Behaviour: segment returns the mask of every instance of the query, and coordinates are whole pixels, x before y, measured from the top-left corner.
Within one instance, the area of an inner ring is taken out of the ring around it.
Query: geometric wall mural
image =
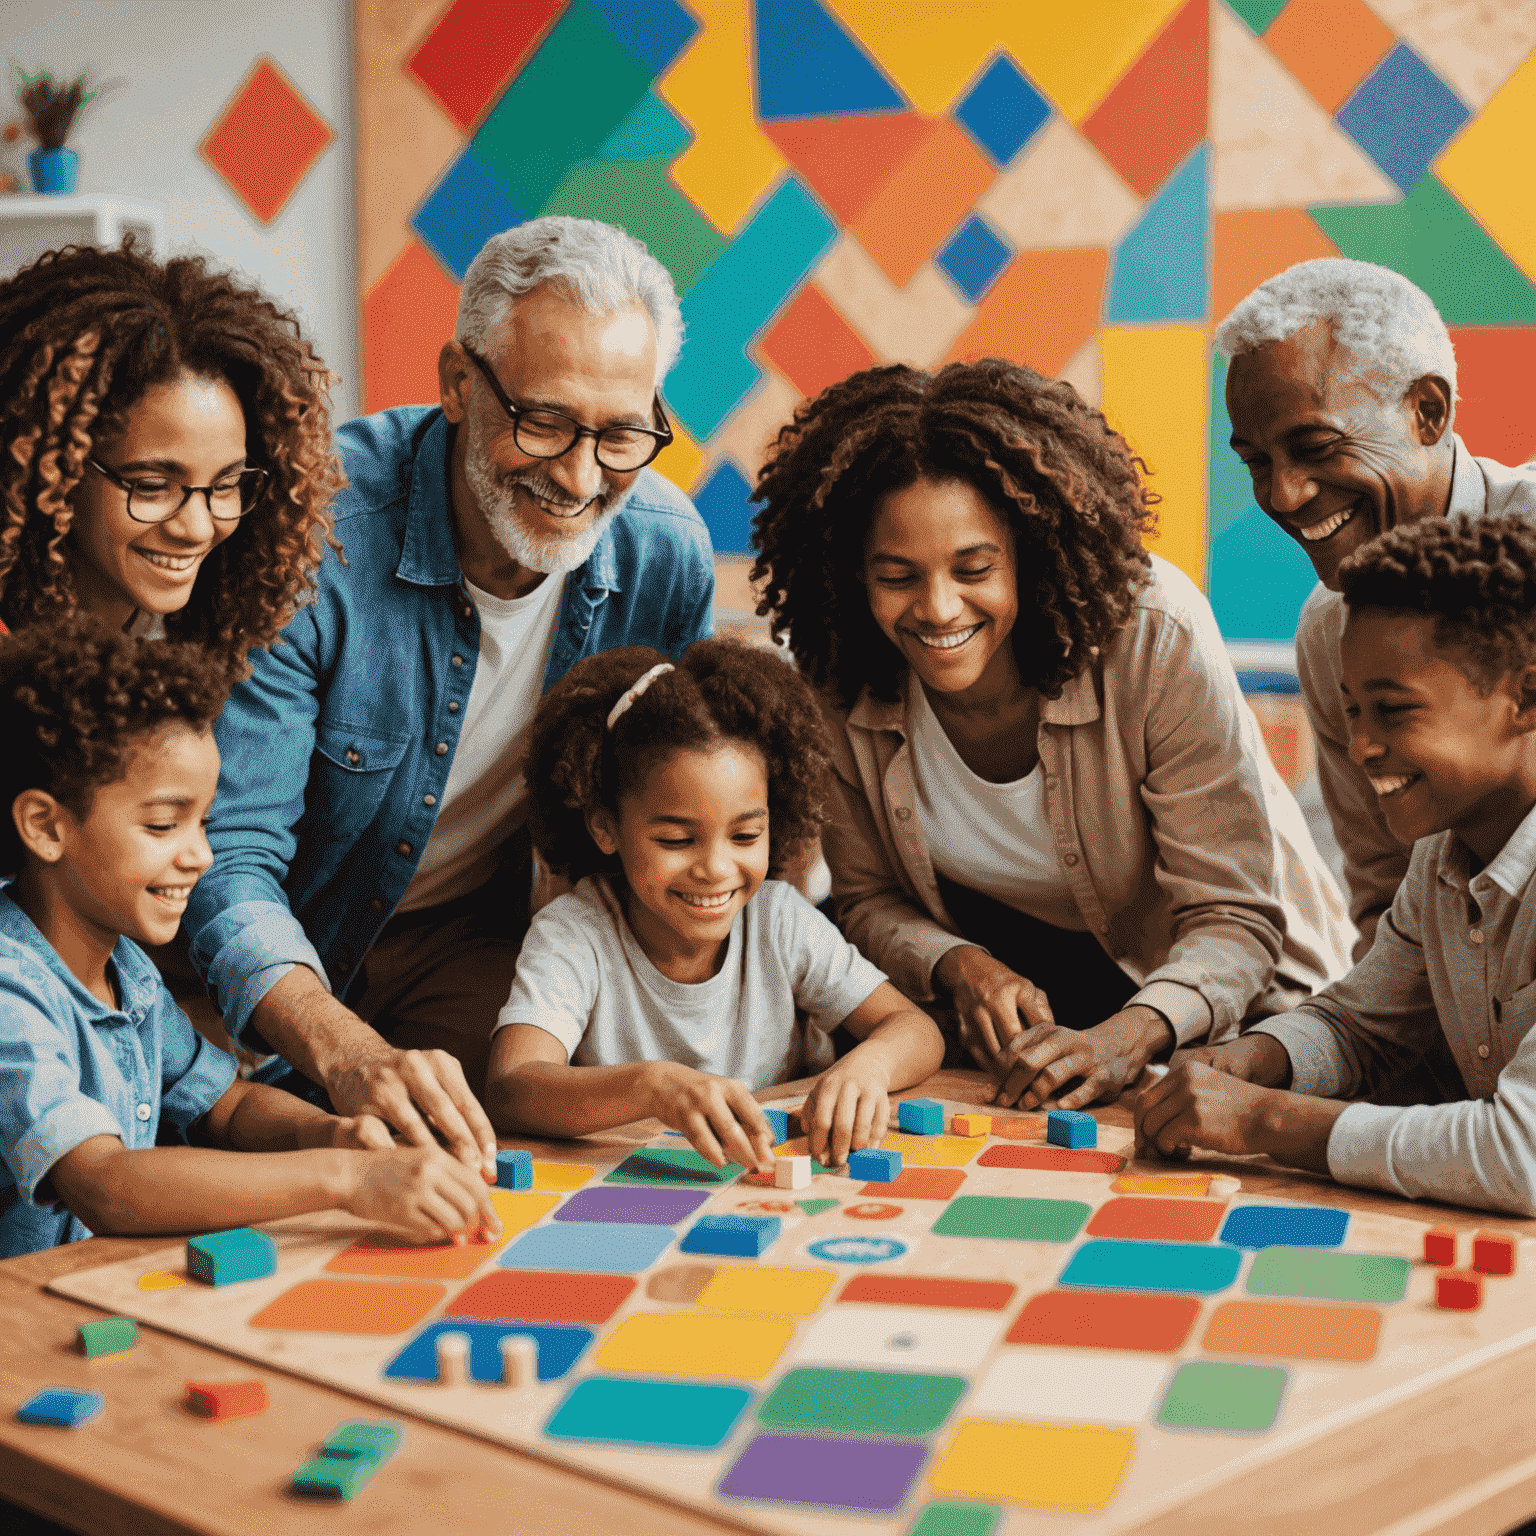
[[[1211,329],[1254,284],[1299,259],[1337,253],[1390,264],[1427,289],[1453,330],[1462,378],[1458,427],[1473,452],[1520,463],[1536,449],[1536,202],[1529,194],[1530,145],[1536,144],[1536,5],[1514,0],[1055,0],[518,0],[356,0],[356,82],[364,389],[367,409],[436,398],[435,365],[466,265],[489,234],[547,212],[597,217],[630,229],[670,268],[682,296],[688,341],[663,390],[678,440],[656,464],[694,496],[722,553],[747,549],[750,489],[766,444],[800,398],[877,360],[922,366],[997,353],[1071,380],[1145,458],[1161,500],[1157,548],[1202,584],[1229,639],[1288,639],[1313,574],[1302,553],[1263,518],[1226,440],[1223,357],[1209,346]]]

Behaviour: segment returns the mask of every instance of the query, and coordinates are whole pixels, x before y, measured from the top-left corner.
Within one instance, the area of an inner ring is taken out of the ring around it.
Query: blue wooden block
[[[849,1177],[872,1182],[893,1182],[902,1172],[903,1158],[899,1151],[880,1149],[869,1149],[850,1153],[848,1161]]]
[[[276,1245],[269,1236],[253,1229],[243,1228],[188,1239],[186,1250],[186,1266],[189,1276],[208,1284],[218,1286],[273,1275],[277,1267]]]
[[[938,1101],[930,1099],[915,1099],[900,1102],[898,1109],[898,1121],[900,1130],[911,1134],[926,1135],[938,1135],[944,1132],[945,1117],[943,1105]]]
[[[775,1146],[783,1145],[789,1138],[789,1128],[788,1115],[786,1111],[775,1109],[764,1109],[763,1113],[773,1133]]]
[[[780,1217],[707,1215],[698,1220],[679,1244],[681,1251],[722,1256],[758,1257],[779,1237],[781,1229]]]
[[[1091,1114],[1080,1111],[1055,1110],[1047,1114],[1047,1141],[1053,1144],[1073,1149],[1092,1148],[1097,1145],[1097,1123]]]
[[[515,1149],[497,1151],[497,1187],[520,1190],[530,1189],[532,1184],[532,1155],[528,1150]]]
[[[23,1423],[56,1427],[78,1427],[92,1420],[102,1411],[104,1400],[102,1393],[59,1388],[43,1389],[18,1408],[16,1414],[17,1420]]]

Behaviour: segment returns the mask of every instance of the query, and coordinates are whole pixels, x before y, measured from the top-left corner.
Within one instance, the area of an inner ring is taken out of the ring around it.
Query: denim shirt
[[[0,890],[0,1160],[0,1257],[11,1257],[91,1236],[89,1230],[57,1198],[38,1197],[38,1185],[61,1158],[92,1137],[112,1134],[133,1150],[154,1147],[162,1118],[181,1136],[224,1095],[236,1076],[236,1061],[196,1033],[142,950],[121,936],[111,956],[120,1000],[116,1009],[99,1000],[71,973],[41,933],[8,894]]]
[[[238,685],[215,728],[223,766],[208,836],[216,859],[192,892],[185,920],[192,956],[234,1037],[243,1041],[251,1011],[288,969],[304,963],[340,997],[410,883],[433,828],[460,735],[479,654],[479,615],[465,588],[454,543],[449,494],[450,426],[438,408],[404,407],[350,422],[337,433],[349,484],[331,508],[345,558],[328,551],[317,575],[316,599],[291,620],[271,650],[252,652],[253,675]],[[647,644],[675,655],[711,631],[714,576],[708,532],[686,495],[648,468],[584,565],[565,577],[544,692],[583,657],[623,645]]]

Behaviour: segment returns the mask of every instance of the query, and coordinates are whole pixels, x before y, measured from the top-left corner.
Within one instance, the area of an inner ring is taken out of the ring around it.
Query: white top
[[[914,679],[911,688],[911,750],[920,825],[932,865],[940,875],[1057,927],[1074,931],[1088,930],[1058,860],[1046,814],[1043,771],[1039,763],[1025,777],[1009,783],[992,783],[975,774],[965,763],[933,711],[921,684]]]
[[[603,877],[589,877],[535,915],[522,948],[511,992],[494,1028],[529,1023],[553,1035],[577,1065],[617,1065],[650,1060],[675,1062],[707,1073],[744,1080],[755,1090],[826,1069],[835,1059],[829,1034],[887,979],[840,935],[835,926],[786,883],[768,879],[732,923],[724,963],[712,979],[687,985],[665,977],[648,959],[631,931],[615,891]]]
[[[504,600],[464,582],[480,619],[479,656],[455,756],[442,794],[438,817],[399,909],[403,912],[440,904],[474,891],[492,875],[499,845],[523,823],[527,795],[521,760],[525,735],[536,710],[558,620],[563,577],[553,574],[523,597]]]

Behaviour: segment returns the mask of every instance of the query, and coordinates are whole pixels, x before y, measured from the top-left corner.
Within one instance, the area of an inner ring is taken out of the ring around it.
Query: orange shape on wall
[[[438,402],[437,361],[443,344],[454,335],[459,287],[413,238],[363,298],[362,314],[366,414],[403,404]]]
[[[1218,1202],[1186,1199],[1131,1196],[1111,1199],[1098,1209],[1087,1225],[1087,1234],[1095,1237],[1141,1239],[1175,1242],[1207,1242],[1214,1237],[1226,1214],[1225,1205]]]
[[[1337,257],[1339,250],[1305,211],[1299,208],[1214,214],[1213,239],[1211,317],[1219,322],[1258,285],[1296,263],[1320,257]]]
[[[1383,1317],[1381,1311],[1374,1307],[1235,1301],[1224,1303],[1215,1310],[1201,1343],[1205,1351],[1282,1358],[1294,1358],[1359,1362],[1370,1359],[1375,1353]]]
[[[858,218],[847,224],[848,230],[897,288],[903,288],[963,221],[996,176],[995,168],[967,133],[951,118],[930,119],[925,134],[879,188]]]
[[[297,1284],[251,1318],[249,1326],[267,1329],[386,1335],[397,1334],[417,1324],[447,1294],[445,1286],[424,1281],[388,1280],[333,1280],[313,1279]]]
[[[1149,198],[1205,134],[1207,125],[1209,23],[1207,0],[1189,0],[1082,125],[1081,132],[1140,197]]]
[[[444,1317],[553,1322],[605,1323],[635,1289],[635,1278],[625,1275],[531,1271],[498,1271],[468,1286],[445,1308]]]
[[[911,1199],[949,1200],[964,1182],[966,1176],[962,1170],[955,1168],[927,1167],[904,1168],[894,1181],[865,1183],[861,1193],[867,1196],[881,1195],[894,1199],[906,1198]]]
[[[1132,1350],[1147,1352],[1172,1353],[1183,1347],[1201,1308],[1198,1297],[1166,1294],[1050,1291],[1036,1295],[1028,1301],[1006,1336],[1007,1343]]]
[[[969,361],[993,355],[1024,363],[1053,378],[1098,330],[1109,254],[1103,248],[1021,252],[982,301],[972,321],[954,342],[946,361]]]
[[[1449,327],[1456,353],[1459,397],[1453,427],[1474,455],[1493,458],[1509,466],[1525,462],[1536,449],[1536,372],[1530,365],[1536,353],[1536,327]]]
[[[405,67],[467,134],[488,107],[500,98],[507,83],[522,66],[565,5],[565,0],[520,0],[513,6],[505,0],[454,0],[407,61]]]
[[[1361,0],[1291,0],[1265,32],[1262,40],[1276,57],[1329,113],[1335,113],[1398,42],[1394,31]]]
[[[200,144],[198,152],[261,223],[270,225],[335,136],[332,129],[272,59],[263,56],[256,62]]]
[[[813,282],[807,284],[793,297],[757,344],[760,354],[808,398],[853,373],[874,366],[877,360],[860,336]]]
[[[932,121],[912,112],[769,121],[761,124],[762,131],[823,201],[840,224],[847,228],[861,215],[884,183],[930,134]]]

